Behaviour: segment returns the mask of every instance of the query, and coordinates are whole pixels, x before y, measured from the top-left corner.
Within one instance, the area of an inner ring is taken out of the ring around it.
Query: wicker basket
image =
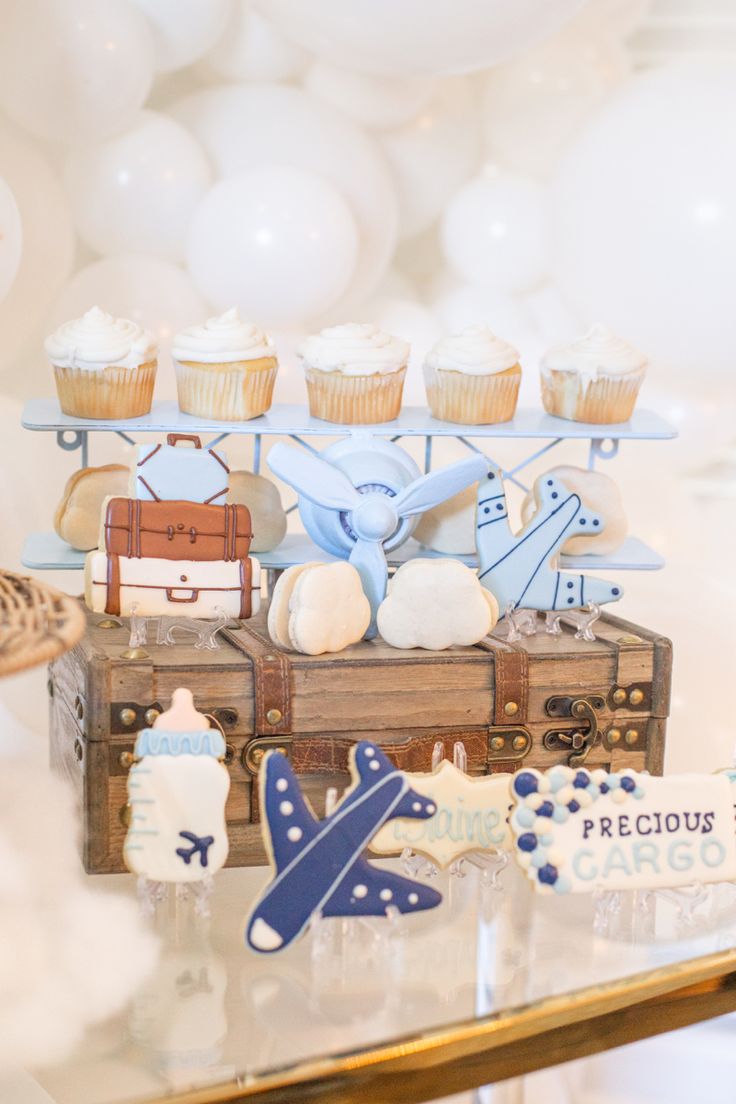
[[[0,570],[0,676],[15,673],[50,661],[74,646],[82,638],[86,626],[85,617],[79,601],[35,579]]]

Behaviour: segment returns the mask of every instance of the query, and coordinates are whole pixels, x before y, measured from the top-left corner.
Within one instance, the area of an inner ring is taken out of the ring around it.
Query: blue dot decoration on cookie
[[[538,874],[539,881],[543,884],[553,886],[557,881],[559,874],[557,869],[554,865],[547,863],[539,869]]]
[[[534,851],[538,845],[538,840],[536,835],[530,832],[526,832],[519,836],[517,843],[519,848],[523,851],[528,852]]]
[[[599,770],[592,773],[585,768],[575,769],[557,765],[540,777],[535,771],[526,770],[517,774],[512,785],[518,800],[511,814],[510,822],[517,832],[516,846],[528,855],[527,865],[538,884],[558,894],[568,893],[571,889],[571,880],[560,873],[559,867],[567,861],[556,852],[554,862],[550,862],[549,857],[555,844],[555,828],[542,832],[529,831],[541,816],[554,825],[565,823],[583,808],[582,803],[574,797],[569,801],[570,787],[582,799],[583,789],[588,794],[587,805],[596,801],[602,796],[620,789],[624,798],[638,800],[645,796],[644,786],[630,774],[605,773]]]
[[[497,511],[502,511],[504,510],[504,506],[502,503],[498,503],[496,506]]]
[[[600,525],[600,521],[598,519],[594,519],[593,521],[593,525],[596,527],[598,527]]]
[[[495,473],[491,472],[487,472],[487,478],[490,482],[491,481],[495,479]]]
[[[536,776],[528,771],[523,771],[515,776],[513,785],[515,793],[521,797],[527,797],[529,794],[537,792],[538,786],[538,780]]]
[[[611,591],[613,595],[618,596],[620,593],[620,588],[616,587],[613,587]]]
[[[486,515],[490,513],[490,507],[484,507],[483,513],[486,514]]]
[[[568,581],[567,583],[567,587],[568,589],[572,589],[574,587],[574,583],[572,581]]]

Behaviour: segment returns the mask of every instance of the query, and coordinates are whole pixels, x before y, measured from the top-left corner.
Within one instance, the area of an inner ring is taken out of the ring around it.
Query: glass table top
[[[265,868],[224,870],[216,878],[209,919],[196,916],[192,902],[173,899],[161,903],[151,923],[162,941],[158,966],[121,1015],[89,1031],[82,1044],[61,1064],[30,1072],[47,1099],[55,1104],[118,1104],[176,1098],[192,1090],[226,1084],[256,1087],[269,1073],[417,1035],[556,997],[561,997],[736,947],[736,886],[716,886],[681,894],[557,897],[536,897],[518,870],[511,865],[501,872],[496,883],[472,866],[461,879],[441,872],[433,881],[445,896],[439,909],[391,921],[323,920],[297,944],[278,955],[256,956],[243,945],[243,918],[267,875]],[[90,878],[92,885],[134,895],[135,879],[123,875]],[[211,1099],[205,1091],[196,1100]]]

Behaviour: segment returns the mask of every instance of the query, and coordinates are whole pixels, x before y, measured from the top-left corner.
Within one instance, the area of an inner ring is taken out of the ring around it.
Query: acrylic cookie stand
[[[146,645],[152,642],[159,646],[174,646],[180,643],[192,644],[195,649],[215,650],[221,647],[217,638],[218,633],[233,621],[232,617],[219,607],[215,607],[218,617],[213,620],[206,620],[183,617],[156,615],[158,616],[139,615],[134,604],[129,619],[129,637],[127,649],[121,654],[123,659],[136,660],[148,658],[149,654],[146,650]],[[118,618],[107,618],[110,625],[123,625],[122,620]],[[190,640],[193,634],[196,640]]]

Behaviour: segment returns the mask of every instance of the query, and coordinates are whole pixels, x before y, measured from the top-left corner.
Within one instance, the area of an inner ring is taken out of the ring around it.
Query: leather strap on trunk
[[[349,770],[349,752],[361,738],[375,740],[398,769],[407,772],[431,772],[433,748],[439,740],[444,746],[444,757],[451,760],[454,743],[463,741],[471,770],[486,770],[488,734],[486,729],[455,730],[444,736],[438,729],[406,733],[402,740],[395,732],[388,741],[381,738],[386,733],[356,732],[354,736],[341,735],[305,735],[293,740],[289,752],[289,758],[293,768],[298,774],[331,773],[344,773]]]
[[[119,557],[116,555],[109,555],[107,559],[107,586],[105,612],[114,616],[120,616],[121,605],[120,582],[120,568]]]
[[[250,660],[253,670],[254,698],[254,735],[259,736],[289,735],[292,730],[290,663],[286,654],[276,649],[272,642],[249,625],[243,624],[237,629],[223,629],[223,635]]]
[[[493,717],[493,725],[506,725],[526,722],[528,707],[529,671],[528,654],[523,648],[493,638],[487,637],[475,645],[494,656],[495,683]]]

